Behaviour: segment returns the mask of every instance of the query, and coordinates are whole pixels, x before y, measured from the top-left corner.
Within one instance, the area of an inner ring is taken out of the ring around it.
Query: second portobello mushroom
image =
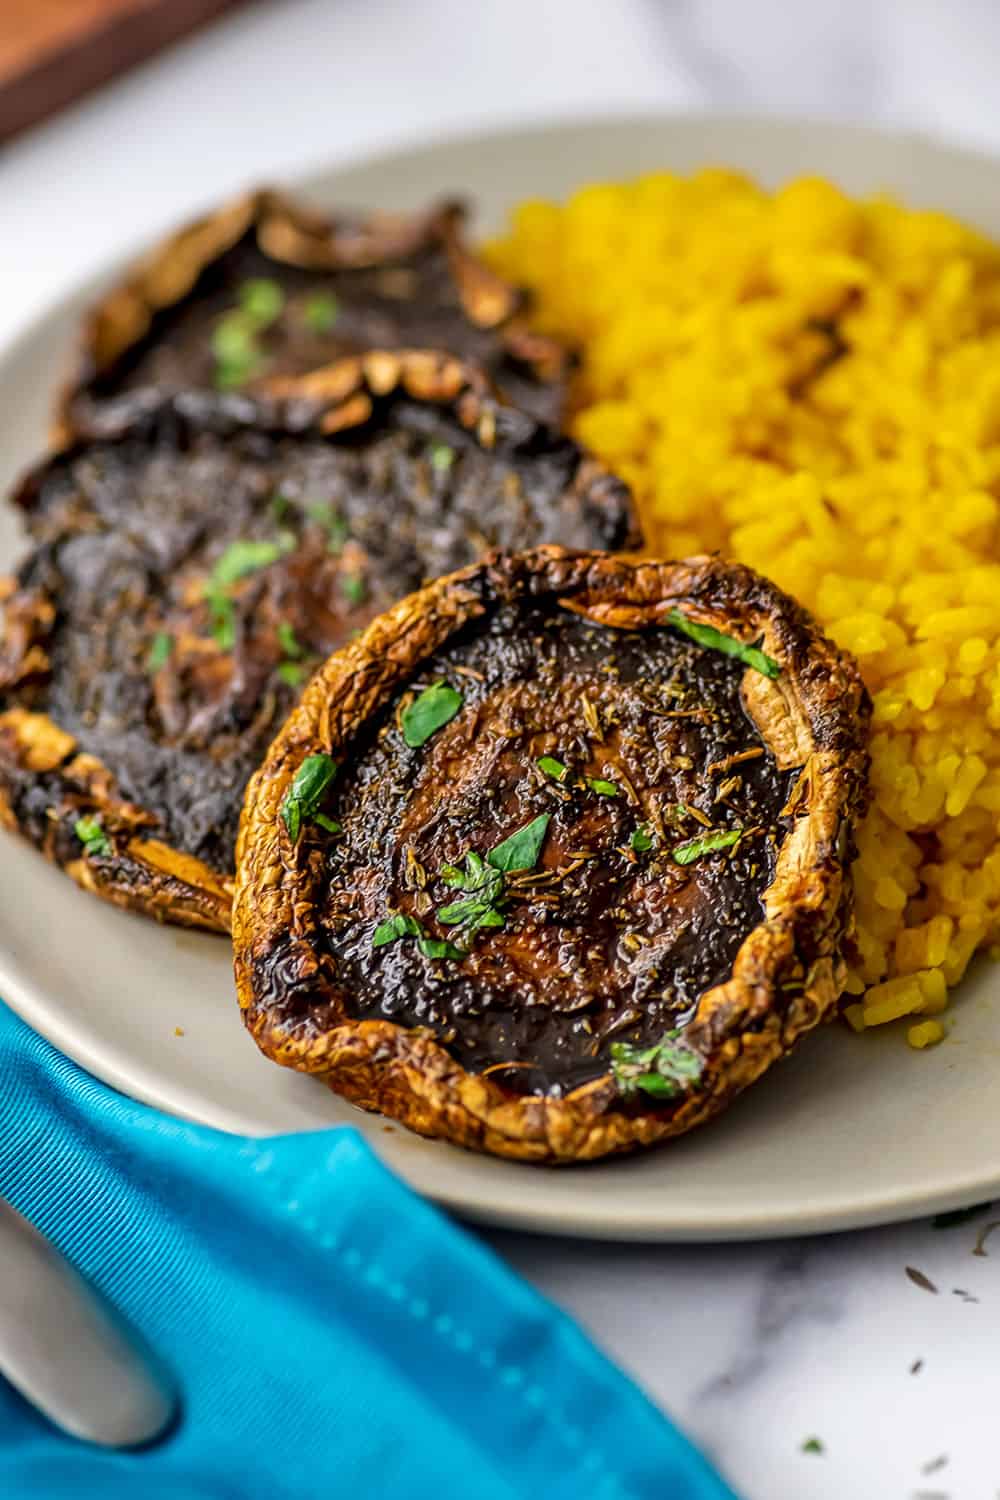
[[[545,541],[616,548],[637,542],[627,489],[570,440],[496,400],[482,374],[447,355],[412,353],[347,358],[307,377],[275,381],[267,397],[190,393],[161,398],[97,439],[77,442],[29,474],[17,495],[35,546],[8,589],[0,647],[0,814],[87,888],[119,904],[169,920],[220,930],[228,929],[237,820],[246,783],[315,666],[372,618],[426,579],[472,561],[487,547]]]

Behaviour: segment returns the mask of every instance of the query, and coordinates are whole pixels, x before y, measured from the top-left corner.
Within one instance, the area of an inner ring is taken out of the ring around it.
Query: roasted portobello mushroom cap
[[[381,348],[434,348],[478,364],[499,383],[509,401],[556,425],[561,416],[569,364],[565,348],[528,330],[523,295],[474,258],[463,242],[464,207],[456,202],[444,202],[419,215],[328,218],[269,189],[239,199],[175,233],[151,252],[86,317],[75,370],[60,405],[56,436],[104,434],[138,403],[155,404],[159,395],[186,389],[254,389],[268,376],[304,373],[343,356]]]
[[[850,927],[854,826],[865,802],[869,704],[856,667],[790,598],[750,570],[705,557],[669,564],[544,548],[492,556],[401,601],[319,670],[250,783],[240,830],[233,929],[239,999],[250,1034],[273,1060],[316,1076],[348,1099],[425,1134],[511,1158],[556,1163],[595,1158],[680,1134],[717,1113],[833,1010],[844,980],[843,944]]]
[[[206,393],[165,398],[104,440],[80,441],[30,473],[17,495],[35,545],[0,607],[0,820],[19,830],[85,886],[115,902],[182,923],[228,930],[237,823],[245,786],[314,666],[376,615],[430,577],[477,559],[488,546],[551,539],[615,548],[636,541],[626,487],[568,439],[497,401],[478,373],[445,356],[411,353],[346,359],[266,400]]]

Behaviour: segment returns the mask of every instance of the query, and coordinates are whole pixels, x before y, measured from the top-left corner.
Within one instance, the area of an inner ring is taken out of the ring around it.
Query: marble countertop
[[[0,152],[0,345],[49,300],[118,252],[236,187],[392,143],[500,121],[649,108],[793,111],[917,125],[987,146],[1000,146],[1000,116],[993,105],[1000,8],[985,0],[896,0],[817,0],[795,8],[783,0],[616,0],[488,0],[477,6],[462,0],[278,0],[241,13]],[[499,1252],[574,1315],[706,1449],[748,1500],[996,1500],[1000,1497],[997,1352],[1000,1337],[1000,1228],[981,1257],[972,1254],[987,1214],[946,1230],[918,1224],[824,1239],[730,1246],[638,1247],[489,1235]],[[907,1276],[907,1266],[920,1271],[937,1292]]]

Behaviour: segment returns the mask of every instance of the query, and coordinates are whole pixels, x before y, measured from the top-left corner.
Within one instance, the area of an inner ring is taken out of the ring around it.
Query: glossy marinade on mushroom
[[[276,382],[269,398],[192,393],[164,399],[102,440],[80,441],[45,462],[24,481],[18,495],[34,545],[0,607],[0,819],[32,840],[89,890],[167,919],[222,930],[228,927],[236,830],[245,785],[314,667],[380,612],[428,578],[472,561],[491,545],[547,540],[614,548],[637,540],[626,487],[567,439],[495,399],[482,376],[454,359],[413,352],[343,360],[305,379]]]
[[[787,596],[749,570],[706,557],[681,563],[635,562],[548,547],[495,556],[411,595],[321,668],[250,783],[241,827],[234,932],[239,999],[257,1044],[277,1061],[315,1074],[344,1096],[421,1132],[500,1154],[543,1162],[588,1159],[680,1133],[717,1112],[832,1010],[843,983],[842,945],[850,924],[853,827],[864,802],[869,704],[855,667]]]
[[[123,415],[168,393],[189,389],[254,389],[272,376],[304,373],[343,356],[381,348],[434,348],[476,363],[499,384],[508,400],[548,422],[561,417],[569,360],[563,347],[527,328],[522,295],[479,262],[463,243],[464,206],[445,201],[420,214],[329,217],[270,189],[240,198],[174,234],[150,252],[94,306],[85,321],[75,367],[59,408],[59,434],[102,434]]]

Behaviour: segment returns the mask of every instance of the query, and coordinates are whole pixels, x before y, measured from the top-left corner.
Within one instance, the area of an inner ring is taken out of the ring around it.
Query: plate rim
[[[544,1195],[528,1193],[526,1204],[496,1206],[488,1200],[489,1184],[475,1202],[466,1192],[416,1187],[445,1209],[473,1222],[517,1231],[613,1241],[732,1242],[862,1229],[971,1205],[1000,1195],[1000,1155],[992,1177],[969,1171],[946,1191],[914,1185],[895,1193],[852,1191],[841,1203],[773,1214],[696,1210],[683,1215],[658,1213],[655,1197],[648,1211],[614,1211],[605,1205],[544,1208]],[[357,154],[310,161],[287,177],[289,190],[309,196],[326,192],[330,178],[348,174],[385,171],[446,149],[472,149],[485,143],[512,147],[540,137],[575,137],[592,131],[689,130],[700,125],[786,139],[790,132],[892,147],[936,155],[942,162],[961,161],[1000,175],[1000,155],[981,145],[940,138],[923,129],[882,127],[803,114],[762,115],[710,110],[609,110],[428,132],[381,142]],[[179,1118],[244,1136],[275,1133],[237,1110],[192,1095],[138,1058],[127,1065],[102,1049],[49,994],[23,982],[1,953],[2,999],[34,1030],[98,1079],[124,1094]],[[76,319],[81,302],[91,298],[162,236],[143,235],[31,313],[0,342],[0,370],[9,372],[57,320]],[[519,1162],[522,1171],[586,1173],[587,1163],[548,1169]],[[331,1121],[329,1129],[353,1128],[344,1122]],[[201,198],[192,205],[190,217],[201,211]],[[439,1143],[442,1150],[460,1149]]]

